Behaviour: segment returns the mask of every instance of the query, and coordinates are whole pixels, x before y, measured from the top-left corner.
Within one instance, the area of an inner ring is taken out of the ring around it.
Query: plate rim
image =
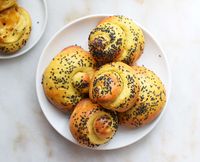
[[[41,73],[39,71],[41,63],[43,56],[49,45],[56,37],[58,35],[64,30],[70,26],[82,20],[90,18],[101,17],[111,16],[117,14],[91,14],[86,16],[80,17],[71,21],[62,27],[54,33],[46,44],[42,51],[42,54],[40,55],[37,67],[36,74],[36,93],[39,103],[42,112],[49,123],[54,130],[64,138],[71,142],[72,143],[82,147],[85,148],[93,150],[101,150],[99,151],[108,150],[114,150],[126,147],[139,141],[145,137],[147,135],[156,127],[163,115],[164,115],[167,108],[171,91],[171,72],[169,67],[169,63],[166,55],[162,47],[155,37],[143,26],[141,25],[136,21],[132,18],[132,20],[148,34],[159,48],[163,55],[166,65],[167,68],[166,68],[168,79],[167,86],[166,84],[167,94],[167,100],[165,105],[162,111],[155,121],[152,124],[152,125],[149,130],[139,137],[129,143],[129,144],[121,146],[109,148],[98,147],[92,148],[83,146],[78,143],[76,143],[67,138],[62,134],[51,124],[50,119],[45,115],[45,111],[41,105],[43,101],[41,100],[39,91],[40,91],[41,81],[39,81],[39,78],[42,76],[38,75]]]
[[[22,51],[17,54],[14,53],[9,55],[10,54],[3,56],[5,55],[0,55],[0,59],[10,59],[15,58],[21,56],[25,54],[35,46],[36,46],[38,42],[39,42],[45,31],[47,25],[48,19],[47,1],[45,0],[40,1],[43,3],[45,11],[44,9],[44,15],[45,17],[41,32],[40,33],[38,37],[26,50]]]

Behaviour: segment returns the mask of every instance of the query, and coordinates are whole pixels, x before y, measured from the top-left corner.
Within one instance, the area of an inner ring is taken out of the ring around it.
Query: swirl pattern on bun
[[[122,16],[109,16],[104,19],[99,23],[95,29],[93,29],[89,36],[89,41],[88,42],[90,51],[94,58],[101,64],[103,64],[114,61],[121,61],[127,64],[131,65],[136,62],[141,55],[143,51],[144,47],[144,36],[142,31],[140,27],[135,24],[132,20],[126,17]]]
[[[139,90],[139,85],[138,80],[134,73],[134,71],[131,66],[124,64],[126,63],[118,62],[114,62],[109,64],[104,65],[98,70],[95,73],[90,84],[89,95],[91,99],[95,102],[96,102],[105,108],[116,111],[121,112],[123,112],[127,110],[132,107],[137,97]]]
[[[89,147],[99,146],[99,145],[107,143],[113,137],[117,130],[118,126],[118,120],[116,112],[105,109],[100,106],[100,105],[92,103],[89,99],[83,99],[78,103],[70,117],[70,130],[73,136],[81,145]]]

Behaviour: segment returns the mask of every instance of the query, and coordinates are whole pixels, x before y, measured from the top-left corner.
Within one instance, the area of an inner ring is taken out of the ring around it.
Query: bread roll
[[[137,96],[139,92],[139,85],[137,77],[135,76],[133,68],[126,64],[121,62],[115,62],[108,64],[104,65],[98,70],[95,73],[90,84],[89,95],[92,100],[92,101],[96,102],[105,108],[116,111],[121,112],[123,112],[131,108],[136,100]]]
[[[30,36],[32,25],[31,19],[30,16],[26,10],[21,7],[15,6],[12,7],[1,12],[0,13],[0,51],[4,52],[5,53],[12,53],[17,51],[23,47],[26,43]]]
[[[134,71],[137,73],[138,81],[139,79],[140,89],[139,94],[135,103],[132,107],[132,108],[125,112],[121,113],[119,113],[119,118],[120,124],[135,128],[136,127],[140,127],[149,123],[155,119],[161,112],[163,109],[166,102],[166,93],[165,88],[162,82],[158,76],[155,73],[144,67],[137,66],[133,66]]]
[[[47,97],[57,108],[63,112],[66,112],[74,107],[80,100],[86,96],[85,94],[88,93],[89,89],[89,84],[92,77],[95,71],[96,62],[94,60],[91,55],[80,47],[78,46],[70,46],[61,51],[51,62],[48,66],[44,72],[43,76],[43,80],[42,82],[44,91]]]
[[[131,65],[136,62],[141,55],[143,51],[144,47],[144,36],[142,31],[140,27],[135,24],[132,20],[126,17],[122,16],[109,16],[104,19],[100,22],[99,23],[95,29],[93,29],[89,36],[89,40],[88,42],[90,51],[94,58],[101,64],[103,64],[114,61],[121,61],[127,64]]]
[[[70,117],[70,130],[73,136],[81,145],[89,147],[99,146],[99,145],[107,143],[113,137],[117,130],[118,126],[118,121],[117,114],[113,111],[107,110],[101,107],[100,105],[92,103],[89,99],[84,99],[78,103]]]

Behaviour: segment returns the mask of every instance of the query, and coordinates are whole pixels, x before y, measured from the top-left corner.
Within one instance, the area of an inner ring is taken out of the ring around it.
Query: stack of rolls
[[[131,129],[143,126],[154,120],[161,112],[166,102],[166,93],[165,88],[161,80],[154,72],[143,66],[136,66],[135,63],[142,55],[144,47],[144,36],[140,27],[135,24],[132,20],[123,16],[110,16],[103,19],[91,32],[88,39],[89,53],[78,46],[71,46],[64,49],[53,59],[44,72],[42,82],[45,94],[50,102],[59,110],[65,113],[71,111],[69,127],[72,134],[79,144],[89,147],[95,147],[110,141],[117,131],[119,125],[127,126]]]
[[[2,52],[6,54],[11,54],[21,49],[25,45],[28,40],[30,36],[32,25],[31,18],[28,12],[23,8],[17,5],[16,1],[14,0],[0,0],[0,52]]]

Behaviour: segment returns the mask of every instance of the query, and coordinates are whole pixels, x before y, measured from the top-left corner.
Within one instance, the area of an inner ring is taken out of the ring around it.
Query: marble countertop
[[[65,162],[77,162],[81,161],[90,162],[108,162],[112,161],[119,162],[200,162],[200,151],[200,100],[198,96],[200,89],[200,75],[198,71],[200,68],[200,53],[200,23],[199,19],[200,11],[200,0],[194,0],[117,0],[59,0],[55,2],[54,0],[47,0],[49,16],[48,24],[45,33],[39,43],[30,51],[27,54],[20,57],[8,60],[0,60],[0,146],[0,161],[3,162]],[[82,148],[68,141],[62,137],[53,129],[44,116],[41,110],[37,99],[35,87],[35,77],[38,60],[45,45],[52,35],[65,24],[79,17],[91,14],[102,14],[100,13],[117,14],[125,15],[134,19],[146,28],[157,38],[164,50],[168,58],[172,77],[172,86],[170,99],[166,113],[153,131],[140,141],[127,147],[121,149],[109,151],[94,151]]]

